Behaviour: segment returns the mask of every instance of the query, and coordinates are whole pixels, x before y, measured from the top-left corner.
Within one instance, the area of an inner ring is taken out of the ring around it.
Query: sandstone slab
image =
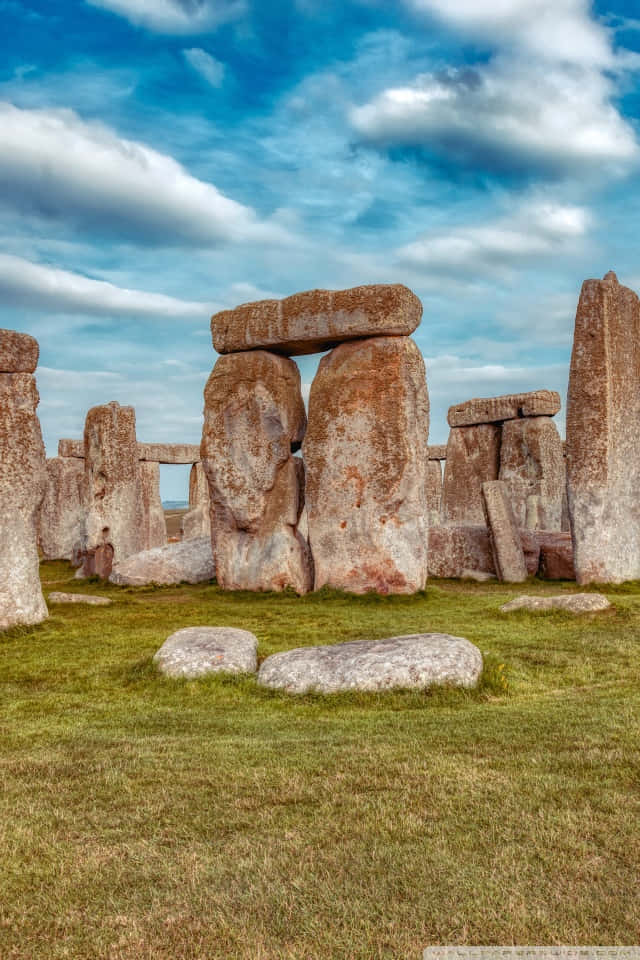
[[[450,431],[444,473],[441,511],[442,523],[470,526],[485,524],[481,492],[483,482],[498,479],[500,463],[501,430],[498,424],[482,424],[477,426],[454,428]]]
[[[173,678],[193,679],[217,673],[255,673],[257,669],[257,638],[250,632],[236,628],[196,626],[179,630],[169,637],[155,655],[153,659],[161,673]]]
[[[192,465],[189,482],[189,509],[182,518],[181,525],[181,536],[182,540],[211,535],[210,512],[211,508],[208,483],[202,462],[197,462]]]
[[[84,464],[82,460],[58,457],[46,460],[47,478],[46,488],[39,515],[39,545],[44,559],[72,559],[74,550],[80,543],[83,535],[84,513],[83,494],[84,472]]]
[[[542,416],[553,416],[559,412],[561,407],[560,395],[555,391],[544,390],[487,398],[475,398],[448,408],[448,422],[451,427],[458,427],[489,423],[496,423],[523,417]]]
[[[61,438],[58,442],[58,456],[61,458],[73,458],[83,460],[85,455],[84,444],[84,440],[80,440],[67,438]]]
[[[506,485],[500,481],[491,481],[482,484],[482,494],[485,512],[496,572],[499,579],[505,582],[521,582],[527,579],[527,569],[520,534],[516,523]]]
[[[489,576],[495,576],[495,568],[488,531],[486,525],[447,525],[434,526],[429,529],[429,576],[437,578],[470,578],[473,573]]]
[[[48,594],[48,603],[69,604],[85,604],[99,606],[105,606],[110,605],[114,602],[109,598],[93,595],[54,591]]]
[[[422,306],[419,300],[407,287],[398,284],[362,286],[339,291],[315,290],[295,294],[282,300],[266,300],[247,304],[215,314],[211,322],[213,345],[218,353],[225,354],[259,348],[290,356],[326,351],[347,340],[390,335],[409,335],[418,327],[422,314]]]
[[[447,454],[447,445],[443,444],[437,445],[429,444],[427,448],[428,456],[428,460],[446,460]]]
[[[573,538],[577,583],[602,582],[616,583],[640,578],[640,460],[637,449],[640,430],[640,300],[634,292],[618,283],[615,273],[608,273],[603,280],[587,280],[583,285],[576,315],[567,404],[567,478],[568,502]]]
[[[442,495],[442,488],[443,484],[441,462],[437,459],[429,459],[427,465],[426,485],[427,484],[426,492],[429,527],[440,524],[440,515]]]
[[[39,344],[35,338],[28,334],[6,329],[0,329],[0,373],[34,373],[37,365],[39,354]]]
[[[161,464],[192,464],[200,460],[200,446],[196,444],[170,443],[141,443],[137,445],[139,459],[143,461],[154,462]]]
[[[520,610],[535,611],[561,610],[576,614],[599,612],[612,606],[606,597],[601,594],[588,593],[548,597],[542,597],[522,596],[514,599],[501,607],[501,612],[506,613]]]
[[[566,488],[566,475],[562,441],[554,422],[550,417],[538,416],[504,422],[502,430],[499,479],[506,483],[518,526],[524,529],[554,531],[561,531],[563,504]]]
[[[201,537],[173,543],[136,553],[113,565],[109,578],[111,582],[120,585],[142,586],[150,584],[169,585],[183,582],[192,583],[204,582],[214,578],[215,570],[210,537]]]
[[[314,692],[326,694],[348,691],[380,691],[403,688],[410,689],[426,689],[434,685],[447,684],[464,687],[476,686],[482,671],[483,662],[481,653],[475,646],[465,639],[442,634],[417,634],[378,640],[353,642],[295,649],[275,654],[263,660],[258,673],[258,684],[294,694]]]
[[[159,463],[152,461],[138,461],[139,505],[141,529],[141,549],[146,550],[165,545],[167,541],[167,533],[165,517],[160,492],[160,478]]]
[[[303,504],[299,470],[291,448],[302,441],[306,425],[306,416],[301,392],[299,371],[292,360],[260,350],[219,357],[205,388],[205,416],[201,449],[211,503],[211,534],[218,583],[225,589],[280,590],[290,587],[300,594],[307,592],[312,586],[312,563],[308,545],[297,529]]]
[[[573,546],[571,534],[563,532],[558,533],[548,532],[538,534],[540,544],[540,560],[538,574],[540,578],[551,580],[576,580],[573,557]]]
[[[410,593],[423,589],[427,578],[428,527],[426,495],[426,440],[429,422],[429,403],[423,358],[412,339],[401,337],[380,337],[339,346],[322,359],[310,390],[308,427],[303,446],[309,538],[314,561],[316,590],[326,585],[351,592]]]

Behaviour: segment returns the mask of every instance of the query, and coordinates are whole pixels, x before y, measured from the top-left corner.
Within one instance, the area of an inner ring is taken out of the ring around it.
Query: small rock
[[[331,645],[301,648],[274,654],[263,661],[258,674],[258,681],[261,685],[295,694],[302,694],[313,691],[325,694],[352,690],[375,691],[403,688],[425,689],[436,684],[452,684],[456,686],[471,687],[476,686],[482,670],[482,655],[476,647],[465,639],[442,634],[417,634],[370,641],[360,641]]]
[[[83,603],[91,605],[111,605],[113,601],[109,598],[93,595],[61,592],[53,591],[48,596],[48,602],[52,603],[69,604]]]
[[[555,609],[564,610],[576,614],[598,612],[612,607],[609,600],[601,594],[577,594],[562,596],[542,597],[522,596],[514,599],[501,607],[501,612],[506,613],[519,610],[538,611],[545,611]]]
[[[459,577],[464,580],[472,580],[478,582],[488,582],[497,579],[495,575],[489,572],[480,570],[470,569],[463,569]]]
[[[162,673],[170,677],[192,679],[219,672],[234,673],[255,673],[257,666],[257,638],[248,631],[226,627],[207,627],[201,626],[181,629],[170,636],[155,655],[153,659]]]
[[[213,579],[215,572],[210,537],[201,537],[172,543],[137,553],[114,565],[109,580],[115,584],[122,585],[144,586],[149,584],[170,585],[182,582],[197,583]]]

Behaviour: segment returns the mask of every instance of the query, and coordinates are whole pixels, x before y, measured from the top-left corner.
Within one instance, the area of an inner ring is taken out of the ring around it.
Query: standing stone
[[[442,525],[431,527],[429,531],[429,576],[437,578],[450,578],[455,579],[480,575],[495,575],[495,566],[487,528],[484,524],[472,526]]]
[[[525,529],[534,530],[560,531],[562,523],[562,508],[565,489],[565,471],[562,441],[553,420],[548,417],[531,417],[504,422],[502,430],[499,479],[506,483],[518,526]]]
[[[85,461],[84,494],[86,514],[81,556],[81,567],[76,576],[97,575],[106,579],[111,571],[112,564],[140,551],[143,545],[142,517],[140,507],[140,491],[134,408],[112,402],[89,410],[86,418],[84,436]]]
[[[465,427],[456,427],[451,429],[447,446],[442,497],[442,522],[460,525],[481,525],[485,523],[481,490],[484,482],[498,479],[500,465],[501,426],[494,423]]]
[[[424,588],[427,576],[428,532],[426,493],[426,440],[429,424],[429,403],[423,358],[414,342],[406,337],[382,337],[341,345],[322,359],[310,391],[308,428],[303,447],[306,475],[306,497],[310,546],[314,557],[316,590],[326,585],[352,592],[411,593]]]
[[[307,545],[297,529],[301,506],[301,489],[292,446],[298,446],[304,436],[306,417],[301,392],[299,371],[293,361],[263,350],[219,357],[206,385],[203,435],[201,453],[211,498],[212,545],[218,583],[225,589],[280,590],[291,587],[298,593],[306,593],[312,585],[311,559]]]
[[[19,624],[29,625],[41,622],[48,614],[40,585],[37,540],[38,513],[46,488],[46,460],[39,422],[36,413],[39,398],[34,376],[29,373],[0,373],[0,631]],[[14,337],[7,337],[8,330],[0,332],[0,363],[9,367],[21,353]]]
[[[146,550],[164,546],[167,542],[167,534],[165,517],[160,492],[160,471],[158,462],[146,461],[139,461],[138,465],[140,497],[141,527],[141,549]]]
[[[505,582],[521,582],[527,580],[527,569],[521,540],[505,483],[500,481],[493,481],[482,484],[482,494],[485,512],[496,572],[499,579]]]
[[[640,578],[640,459],[638,455],[638,434],[640,430],[640,301],[635,293],[619,284],[614,273],[608,273],[603,280],[587,280],[583,285],[577,311],[570,371],[567,408],[567,467],[568,497],[577,583],[582,584],[593,582],[616,583]]]
[[[84,464],[83,460],[57,457],[46,460],[47,480],[46,489],[39,516],[39,545],[44,559],[72,559],[74,550],[81,541],[83,532],[84,516],[83,494]]]
[[[210,515],[210,500],[208,483],[202,462],[197,462],[192,465],[189,482],[189,510],[183,517],[181,523],[181,536],[182,540],[192,539],[197,537],[210,536],[211,532]]]
[[[442,493],[442,471],[440,459],[428,459],[427,466],[427,490],[426,494],[427,498],[427,505],[429,521],[429,527],[440,524],[440,516]]]

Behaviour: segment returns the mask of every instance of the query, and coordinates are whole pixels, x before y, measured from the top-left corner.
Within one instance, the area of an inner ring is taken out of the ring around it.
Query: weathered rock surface
[[[521,596],[507,603],[500,608],[503,613],[513,612],[518,610],[539,611],[546,611],[554,609],[562,610],[576,614],[598,612],[610,608],[611,605],[607,598],[600,594],[575,594],[566,596],[544,597]]]
[[[105,606],[110,605],[114,602],[109,598],[93,595],[54,591],[48,594],[48,603],[69,604],[83,604]]]
[[[219,357],[205,388],[205,417],[201,449],[211,502],[212,543],[218,582],[224,589],[281,590],[290,587],[302,595],[312,586],[312,562],[307,543],[297,530],[302,504],[299,473],[291,447],[299,444],[304,436],[306,417],[301,392],[299,371],[293,361],[264,351],[254,351]]]
[[[484,524],[471,526],[449,525],[432,526],[429,531],[429,577],[457,579],[470,576],[471,572],[495,576],[495,567],[487,528]]]
[[[518,527],[531,530],[561,531],[563,502],[566,488],[566,477],[562,441],[552,418],[539,416],[504,422],[502,430],[499,479],[506,483]]]
[[[382,337],[341,345],[322,359],[310,390],[309,421],[303,448],[306,473],[306,499],[310,545],[314,557],[316,590],[326,585],[352,592],[411,593],[424,588],[427,576],[428,526],[427,520],[425,440],[428,434],[429,406],[424,364],[421,354],[412,339],[401,337]]]
[[[475,398],[448,408],[448,422],[451,427],[469,426],[474,424],[495,423],[524,417],[541,416],[553,416],[559,412],[561,407],[560,395],[555,391],[545,390],[537,390],[532,392],[488,398]]]
[[[58,440],[58,456],[61,458],[74,458],[84,460],[84,440],[79,440],[67,438],[63,438]]]
[[[84,463],[80,460],[57,457],[46,460],[47,480],[45,494],[39,513],[39,545],[44,559],[72,559],[74,548],[80,543],[83,534],[84,510],[82,495],[84,476]]]
[[[465,639],[442,634],[418,634],[379,640],[350,642],[332,645],[301,648],[275,654],[263,660],[258,673],[258,684],[294,694],[317,692],[326,694],[352,690],[377,691],[403,688],[414,689],[425,689],[435,685],[448,684],[465,687],[476,686],[482,670],[483,662],[481,653],[475,646]]]
[[[505,582],[521,582],[527,579],[527,569],[520,534],[516,523],[506,485],[500,481],[491,481],[482,484],[482,494],[486,519],[496,572],[499,579]]]
[[[440,524],[440,515],[442,495],[442,470],[440,461],[437,459],[429,459],[427,465],[427,474],[426,478],[427,488],[426,492],[429,526],[434,526]]]
[[[481,490],[484,482],[498,479],[500,463],[501,427],[493,424],[482,424],[477,426],[455,428],[450,431],[444,473],[441,513],[443,523],[471,526],[485,524]]]
[[[418,298],[405,286],[399,284],[362,286],[339,291],[315,290],[295,294],[283,300],[268,300],[245,304],[234,309],[220,312],[213,316],[211,326],[214,348],[221,354],[260,348],[290,356],[325,351],[344,341],[379,336],[411,334],[419,325],[422,314],[422,306]]]
[[[0,373],[34,373],[37,365],[39,354],[39,346],[37,340],[28,334],[6,329],[0,329]]]
[[[153,462],[161,464],[191,464],[200,460],[200,446],[196,444],[166,443],[138,443],[137,447],[139,460]]]
[[[538,574],[542,579],[555,580],[575,580],[575,571],[573,559],[573,545],[570,533],[541,533],[537,534],[540,540],[540,560]]]
[[[583,285],[577,311],[570,371],[567,410],[567,484],[577,583],[602,582],[614,583],[640,578],[640,460],[637,447],[640,428],[640,301],[634,292],[618,283],[615,273],[608,273],[603,280],[587,280]]]
[[[134,408],[112,403],[91,408],[86,417],[84,438],[85,458],[85,473],[83,497],[86,509],[85,524],[82,547],[82,565],[76,576],[97,575],[104,578],[109,576],[112,565],[139,551],[143,545],[143,533],[140,506],[139,476]]]
[[[189,484],[189,509],[182,518],[181,525],[181,538],[184,540],[196,537],[211,536],[210,509],[211,510],[208,483],[202,462],[196,462],[191,468]]]
[[[167,541],[167,533],[165,517],[160,492],[160,474],[158,462],[138,461],[138,474],[140,501],[141,527],[141,549],[146,550],[165,545]]]
[[[205,582],[214,578],[215,570],[210,537],[202,537],[171,543],[135,554],[113,565],[109,580],[118,585],[142,586],[149,584],[170,585],[182,582],[193,583]]]
[[[228,627],[215,627],[197,626],[180,629],[169,637],[155,655],[153,659],[162,673],[170,677],[192,679],[220,672],[231,673],[255,673],[257,669],[257,638],[247,631]]]
[[[40,585],[37,541],[38,531],[38,515],[46,487],[46,461],[40,426],[36,412],[39,399],[34,376],[28,373],[0,373],[0,631],[19,624],[29,625],[39,623],[47,617],[48,613]]]
[[[447,444],[434,445],[430,444],[427,448],[429,460],[446,460],[447,454]]]

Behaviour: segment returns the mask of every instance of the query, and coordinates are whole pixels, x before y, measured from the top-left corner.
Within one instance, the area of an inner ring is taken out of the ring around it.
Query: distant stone
[[[225,354],[259,348],[288,356],[310,354],[328,350],[345,341],[369,337],[410,335],[418,326],[422,315],[422,306],[418,298],[405,286],[398,284],[361,286],[340,291],[314,290],[295,294],[283,300],[267,300],[250,303],[215,314],[211,322],[213,345],[218,353]]]
[[[497,579],[495,575],[488,572],[475,570],[466,570],[466,569],[461,572],[460,579],[465,580],[471,580],[477,582],[489,582]]]
[[[442,469],[440,461],[436,459],[429,459],[427,463],[426,490],[428,516],[430,526],[437,526],[440,522],[440,517],[442,493]]]
[[[68,438],[63,438],[58,440],[58,456],[62,458],[72,458],[84,460],[85,453],[83,440],[72,439]]]
[[[192,465],[189,482],[189,510],[183,515],[180,526],[181,536],[183,540],[206,536],[211,537],[211,529],[210,516],[211,508],[208,483],[202,462],[197,462]]]
[[[552,531],[561,531],[563,504],[566,487],[566,475],[562,444],[556,425],[550,417],[539,416],[504,422],[502,430],[499,479],[506,482],[518,526],[524,529]]]
[[[521,610],[534,611],[563,610],[574,614],[590,613],[602,611],[611,607],[609,600],[601,594],[576,594],[563,596],[543,597],[521,596],[500,607],[502,613],[507,613]]]
[[[83,532],[84,505],[83,500],[84,461],[77,459],[57,457],[46,460],[47,480],[45,495],[39,512],[39,545],[44,559],[61,559],[72,560],[74,549],[79,546]]]
[[[429,460],[446,460],[447,456],[447,444],[434,445],[430,444],[427,448]]]
[[[429,545],[428,564],[430,577],[450,579],[469,578],[472,574],[495,576],[495,569],[488,532],[486,525],[462,525],[445,524],[438,526],[432,526],[429,530]]]
[[[538,390],[532,392],[488,398],[475,398],[448,408],[448,422],[451,427],[471,426],[475,424],[496,423],[523,417],[544,416],[553,416],[561,410],[560,396],[556,391]]]
[[[275,654],[264,660],[258,673],[258,684],[294,694],[313,692],[327,694],[346,691],[379,691],[395,689],[426,689],[434,685],[448,684],[468,688],[476,685],[482,672],[483,661],[480,651],[466,639],[436,633],[401,636],[382,640],[360,641],[331,645],[300,648]]]
[[[109,598],[93,595],[61,592],[53,591],[48,596],[48,603],[71,604],[86,604],[100,606],[104,606],[111,605],[113,601]]]
[[[540,545],[540,561],[538,574],[542,579],[553,580],[576,580],[573,556],[573,546],[571,533],[551,533],[541,532],[538,534]]]
[[[217,673],[255,673],[257,669],[257,638],[248,631],[227,627],[216,627],[196,626],[178,630],[169,637],[155,655],[153,659],[161,673],[172,678],[193,679]]]
[[[200,460],[200,444],[166,443],[145,443],[139,442],[137,446],[139,459],[143,461],[156,462],[162,464],[191,464]]]
[[[37,365],[39,354],[39,346],[37,340],[28,334],[6,329],[0,329],[0,373],[34,373]]]
[[[165,516],[160,493],[160,474],[158,462],[138,461],[138,471],[141,523],[141,549],[147,550],[167,544],[167,532]]]
[[[483,482],[498,479],[500,461],[501,428],[494,424],[481,424],[476,426],[453,428],[450,432],[444,471],[441,513],[443,523],[469,526],[485,524],[481,490]]]
[[[210,537],[201,537],[167,544],[164,546],[137,553],[114,565],[109,578],[111,582],[120,585],[144,586],[150,584],[168,585],[182,582],[197,583],[213,579],[215,572]]]
[[[482,494],[486,519],[496,572],[502,582],[524,582],[527,578],[527,571],[520,533],[516,523],[506,485],[500,481],[492,481],[482,484]]]

